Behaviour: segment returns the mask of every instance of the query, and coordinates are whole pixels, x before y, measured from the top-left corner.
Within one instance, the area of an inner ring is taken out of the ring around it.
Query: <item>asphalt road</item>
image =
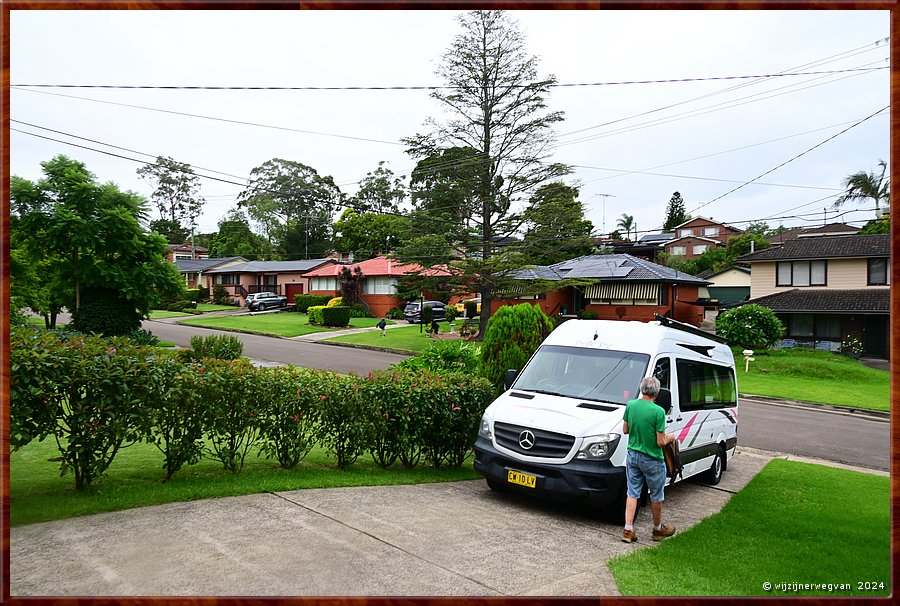
[[[165,322],[148,320],[143,323],[143,328],[150,331],[160,339],[172,342],[180,346],[189,346],[191,337],[195,335],[230,334],[238,336],[244,345],[243,355],[253,359],[345,373],[367,374],[372,371],[384,369],[409,356],[377,351],[343,347],[272,337],[185,326]]]
[[[890,469],[890,425],[887,419],[878,419],[857,414],[760,402],[742,398],[739,403],[738,445],[757,449],[804,456],[886,471]]]

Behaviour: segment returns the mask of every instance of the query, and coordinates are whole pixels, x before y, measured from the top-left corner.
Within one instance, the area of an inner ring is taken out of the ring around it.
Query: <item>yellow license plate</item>
[[[537,477],[532,475],[510,470],[508,473],[508,482],[530,488],[535,488]]]

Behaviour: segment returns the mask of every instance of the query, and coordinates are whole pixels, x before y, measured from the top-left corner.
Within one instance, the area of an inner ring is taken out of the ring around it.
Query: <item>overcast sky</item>
[[[889,160],[889,11],[514,11],[530,53],[538,57],[540,76],[553,74],[560,84],[602,84],[555,87],[548,98],[549,109],[565,111],[565,121],[558,124],[554,159],[575,167],[567,182],[578,187],[597,236],[613,230],[624,212],[633,216],[640,234],[660,230],[672,192],[681,192],[688,212],[746,228],[749,221],[764,220],[772,226],[820,226],[825,218],[861,224],[875,213],[852,204],[842,216],[830,208],[848,173],[877,170],[878,160]],[[60,153],[82,161],[100,179],[149,197],[153,186],[137,177],[136,169],[161,154],[192,165],[197,172],[244,184],[252,169],[273,158],[299,161],[333,177],[344,193],[355,193],[358,181],[384,160],[397,175],[407,176],[415,164],[399,140],[424,131],[427,116],[440,117],[444,109],[423,90],[266,91],[27,88],[18,85],[284,86],[361,87],[442,85],[434,69],[460,30],[452,11],[11,11],[11,175],[40,179],[40,163]],[[218,220],[233,206],[242,186],[202,178],[202,192],[207,201],[198,232],[216,231]],[[92,148],[86,149],[17,132],[23,131]],[[700,81],[621,84],[621,82],[704,79]],[[805,73],[764,78],[735,77]]]

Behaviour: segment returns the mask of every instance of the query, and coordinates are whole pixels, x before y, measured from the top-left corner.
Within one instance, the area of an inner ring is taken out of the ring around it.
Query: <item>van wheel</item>
[[[717,485],[721,481],[724,470],[725,462],[725,452],[721,445],[718,448],[712,464],[709,470],[702,475],[701,480],[704,484],[712,485]]]
[[[487,478],[486,477],[486,482],[490,490],[497,492],[505,492],[506,488],[505,484],[501,482]]]

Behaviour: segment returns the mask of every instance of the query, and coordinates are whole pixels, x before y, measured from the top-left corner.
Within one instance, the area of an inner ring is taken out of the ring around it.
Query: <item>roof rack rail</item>
[[[727,344],[727,339],[700,329],[689,324],[674,320],[665,316],[656,314],[655,319],[663,326],[672,328],[696,335],[704,337],[723,344]]]

